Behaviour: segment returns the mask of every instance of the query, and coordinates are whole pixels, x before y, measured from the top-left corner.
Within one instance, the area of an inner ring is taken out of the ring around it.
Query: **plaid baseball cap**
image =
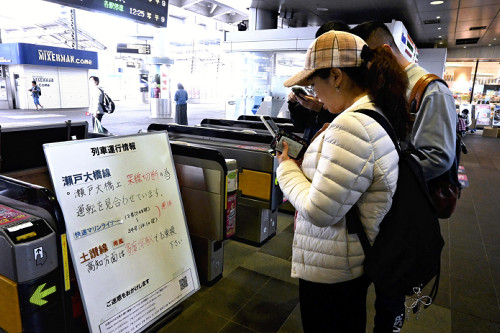
[[[330,31],[323,34],[314,41],[308,49],[305,64],[303,70],[284,82],[284,87],[289,87],[297,85],[302,86],[309,86],[308,77],[318,69],[327,68],[337,68],[360,67],[363,62],[361,58],[362,47],[367,44],[359,37],[351,33],[340,31]]]

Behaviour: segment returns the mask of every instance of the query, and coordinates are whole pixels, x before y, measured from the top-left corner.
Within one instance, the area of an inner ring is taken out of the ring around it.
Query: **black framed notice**
[[[125,18],[159,27],[167,27],[168,9],[169,0],[44,0],[51,2],[71,7],[93,11],[100,12]]]

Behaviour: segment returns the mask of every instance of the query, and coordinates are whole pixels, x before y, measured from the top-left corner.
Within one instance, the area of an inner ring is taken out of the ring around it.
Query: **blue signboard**
[[[31,65],[64,67],[90,69],[98,69],[98,61],[97,52],[47,46],[23,43],[9,43],[5,44],[0,44],[0,65],[28,64]]]

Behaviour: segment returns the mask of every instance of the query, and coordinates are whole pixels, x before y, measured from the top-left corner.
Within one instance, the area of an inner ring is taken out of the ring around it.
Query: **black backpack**
[[[113,113],[115,109],[115,105],[111,98],[102,90],[104,89],[99,88],[103,95],[103,103],[101,103],[102,108],[105,113],[109,113],[109,114]]]
[[[374,119],[384,128],[391,138],[399,154],[399,173],[396,190],[390,210],[381,222],[379,232],[372,247],[359,218],[359,212],[356,205],[346,214],[348,233],[357,233],[365,253],[364,269],[365,273],[373,282],[378,290],[389,295],[416,295],[420,298],[420,291],[436,276],[436,280],[426,304],[430,305],[437,293],[439,281],[441,251],[444,245],[437,214],[432,204],[424,178],[421,166],[410,151],[401,151],[395,135],[389,122],[380,114],[371,110],[358,110]]]

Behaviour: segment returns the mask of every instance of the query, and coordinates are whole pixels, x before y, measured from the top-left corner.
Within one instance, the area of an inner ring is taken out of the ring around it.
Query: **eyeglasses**
[[[312,96],[316,96],[315,89],[314,91],[314,86],[310,85],[311,86],[304,86],[304,88],[308,94]]]

